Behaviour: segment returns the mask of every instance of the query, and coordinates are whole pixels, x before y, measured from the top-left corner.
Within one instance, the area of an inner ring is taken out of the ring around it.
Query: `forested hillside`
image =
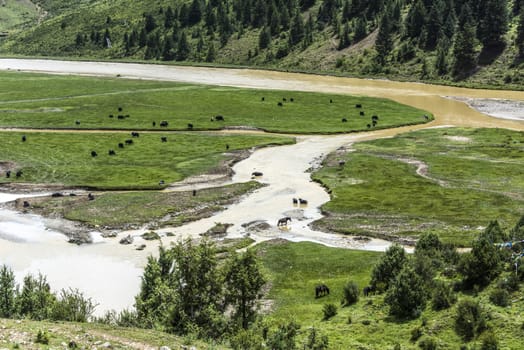
[[[353,75],[386,76],[398,79],[463,81],[495,85],[520,84],[524,77],[520,72],[524,54],[524,0],[249,0],[201,0],[113,1],[91,0],[76,1],[36,0],[37,4],[47,11],[47,19],[35,27],[13,28],[1,44],[0,54],[13,54],[112,59],[201,62],[255,66],[306,71],[319,71]]]

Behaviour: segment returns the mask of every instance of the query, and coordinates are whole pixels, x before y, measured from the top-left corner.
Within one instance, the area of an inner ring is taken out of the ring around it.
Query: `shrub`
[[[380,260],[374,267],[372,272],[371,285],[375,287],[375,289],[380,291],[377,284],[381,283],[385,285],[384,290],[388,289],[390,284],[400,272],[407,260],[406,252],[403,247],[397,244],[393,244],[392,246],[387,249],[385,253]]]
[[[449,308],[453,304],[455,303],[457,298],[450,285],[443,282],[437,282],[434,289],[432,297],[432,308],[435,310],[441,310]]]
[[[421,339],[418,345],[420,346],[418,347],[424,350],[436,350],[438,347],[437,341],[435,338],[429,337],[425,337]]]
[[[423,334],[423,331],[421,327],[417,326],[411,330],[411,335],[410,339],[412,342],[416,342]]]
[[[505,307],[509,305],[509,300],[510,296],[508,291],[504,289],[500,288],[496,288],[496,289],[492,291],[489,297],[490,301],[494,304],[498,306]]]
[[[350,281],[344,286],[343,291],[344,296],[343,303],[345,305],[351,305],[357,302],[359,298],[359,289],[358,285],[354,282]]]
[[[335,304],[331,303],[326,303],[328,304],[324,304],[323,309],[324,320],[327,320],[331,318],[337,314],[337,308]]]
[[[329,345],[328,337],[325,335],[321,335],[316,328],[312,327],[309,332],[306,344],[304,345],[304,349],[313,350],[321,350],[328,349],[328,343]]]
[[[486,332],[486,333],[483,337],[481,346],[480,350],[498,350],[498,341],[495,336],[494,333],[490,332]]]
[[[409,317],[407,318],[418,317],[425,307],[427,296],[427,292],[424,284],[421,278],[414,270],[411,266],[407,265],[402,270],[397,276],[390,287],[387,293],[384,302],[390,306],[390,314],[400,318]]]
[[[35,342],[37,343],[46,345],[49,344],[49,336],[47,332],[45,331],[39,330],[36,337]]]
[[[478,302],[468,298],[460,301],[457,307],[455,322],[455,329],[457,334],[467,341],[472,339],[482,333],[486,328],[486,317],[484,312]]]
[[[92,316],[96,305],[90,298],[86,298],[81,292],[76,289],[70,289],[68,290],[62,289],[58,299],[53,307],[52,314],[52,318],[55,320],[59,320],[75,322],[87,322]]]

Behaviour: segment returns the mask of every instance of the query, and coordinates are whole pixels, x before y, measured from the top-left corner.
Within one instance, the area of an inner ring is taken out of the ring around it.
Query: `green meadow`
[[[115,78],[101,78],[41,75],[16,72],[0,72],[0,127],[151,130],[188,130],[188,124],[192,124],[194,130],[217,130],[229,127],[252,127],[272,132],[293,133],[340,133],[424,123],[426,112],[385,99],[305,92],[274,91],[184,84],[165,82],[131,80]],[[223,121],[211,120],[221,114]],[[374,127],[372,119],[374,115],[378,117]],[[166,121],[168,126],[160,127],[161,121]],[[355,108],[358,103],[363,108]],[[428,114],[428,120],[433,118]]]
[[[389,308],[384,302],[384,294],[365,296],[361,293],[358,302],[349,306],[342,306],[343,288],[348,281],[354,281],[361,289],[369,284],[373,267],[381,257],[380,253],[325,247],[317,244],[304,242],[300,243],[270,241],[256,246],[257,251],[272,285],[268,298],[273,301],[272,308],[268,323],[274,326],[292,321],[301,325],[297,338],[299,347],[305,343],[311,326],[329,338],[329,349],[360,349],[364,350],[395,349],[397,343],[401,349],[421,349],[420,340],[428,336],[436,340],[438,349],[459,349],[462,343],[469,350],[481,345],[482,337],[466,344],[455,332],[454,327],[456,304],[450,308],[440,311],[431,310],[430,302],[419,318],[411,320],[399,320],[389,315]],[[489,294],[496,286],[491,286],[478,292],[474,296],[482,305],[488,317],[488,329],[496,330],[496,337],[499,342],[499,349],[520,349],[523,331],[521,314],[524,310],[520,292],[515,292],[512,298],[513,302],[507,307],[494,306],[489,300]],[[323,320],[323,306],[328,303],[337,305],[337,314],[328,320]],[[320,283],[324,283],[330,287],[330,295],[315,299],[315,286]],[[412,339],[413,329],[420,329],[421,339]],[[473,295],[469,292],[457,294],[459,301],[463,298]]]
[[[219,166],[221,162],[234,157],[231,153],[257,147],[292,143],[293,139],[288,137],[257,135],[239,135],[191,133],[140,133],[138,137],[133,137],[127,132],[98,133],[10,132],[0,132],[0,147],[4,168],[13,170],[11,178],[1,175],[0,183],[19,182],[56,184],[67,186],[77,186],[100,189],[158,189],[192,175],[205,173]],[[20,178],[16,178],[14,173],[20,169],[23,173]],[[132,140],[133,144],[126,144],[124,140]],[[116,155],[109,155],[109,150],[114,150]],[[125,148],[119,148],[118,143],[123,143]],[[160,141],[163,136],[167,138],[167,142]],[[91,155],[92,151],[97,153],[96,158]],[[24,134],[27,141],[21,141]],[[165,184],[159,184],[162,179]]]
[[[403,236],[416,236],[423,231],[433,231],[439,233],[443,240],[462,245],[467,245],[475,233],[479,233],[479,226],[484,227],[492,220],[498,220],[503,227],[510,227],[524,213],[524,179],[521,174],[524,164],[524,133],[501,129],[472,129],[449,128],[418,131],[404,134],[391,138],[354,144],[355,152],[334,156],[327,160],[324,167],[312,176],[331,190],[331,201],[323,206],[324,211],[330,214],[316,224],[339,232],[380,236],[384,231]],[[407,159],[420,161],[426,167],[421,172],[423,176],[416,173],[417,165],[407,163]],[[339,159],[346,160],[346,165],[342,167],[337,164]]]

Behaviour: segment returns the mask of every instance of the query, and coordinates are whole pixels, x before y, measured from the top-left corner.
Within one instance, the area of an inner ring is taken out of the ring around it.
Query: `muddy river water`
[[[421,128],[450,126],[497,127],[524,130],[524,92],[465,89],[422,84],[322,76],[242,69],[223,69],[133,64],[39,60],[0,59],[0,69],[63,74],[95,75],[137,79],[151,79],[242,87],[325,92],[383,97],[429,111],[435,115],[435,121],[428,124],[365,133],[330,136],[297,136],[297,144],[259,150],[234,167],[233,182],[249,180],[253,171],[261,171],[264,175],[258,180],[268,185],[210,218],[191,223],[179,228],[165,228],[158,232],[175,232],[174,240],[182,236],[193,236],[205,231],[218,222],[234,224],[228,232],[228,237],[240,237],[246,234],[242,224],[254,221],[264,221],[271,225],[269,229],[250,234],[257,241],[279,237],[298,241],[302,240],[315,241],[331,246],[384,251],[389,243],[375,239],[365,244],[343,236],[312,231],[307,225],[321,216],[319,206],[329,200],[329,196],[318,184],[311,182],[307,169],[318,166],[324,156],[340,147],[362,140],[393,136],[398,133]],[[133,246],[122,246],[114,239],[102,239],[94,232],[95,244],[76,246],[67,243],[64,235],[52,230],[53,223],[41,217],[0,209],[0,263],[6,263],[14,269],[19,281],[29,272],[46,274],[54,289],[69,287],[78,288],[100,303],[97,314],[109,309],[119,310],[132,305],[139,287],[141,270],[148,254],[155,252],[156,247],[150,243],[145,251],[136,251]],[[286,215],[293,217],[289,230],[278,230],[276,220]],[[294,207],[291,200],[295,197],[307,198],[308,207]],[[16,195],[0,193],[0,202],[16,199]],[[138,236],[143,230],[120,233]],[[142,243],[137,236],[134,245]]]

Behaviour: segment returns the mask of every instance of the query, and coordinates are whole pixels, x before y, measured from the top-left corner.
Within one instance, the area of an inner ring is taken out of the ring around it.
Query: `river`
[[[226,69],[134,64],[37,60],[0,59],[0,69],[5,69],[60,74],[72,74],[119,77],[133,79],[150,79],[243,87],[328,92],[383,97],[430,111],[436,119],[429,124],[355,134],[327,136],[297,136],[297,144],[258,150],[247,159],[235,165],[233,182],[248,181],[256,169],[264,174],[259,180],[267,185],[213,216],[178,228],[165,228],[158,232],[175,232],[175,238],[164,238],[165,244],[182,236],[195,236],[211,227],[218,222],[235,224],[228,232],[228,237],[241,237],[246,233],[241,224],[255,221],[266,221],[272,228],[250,235],[258,241],[279,237],[296,241],[307,240],[332,246],[373,250],[384,250],[390,243],[378,240],[362,243],[345,236],[312,231],[307,225],[321,216],[318,207],[329,200],[328,194],[317,184],[311,181],[307,169],[317,166],[326,154],[357,141],[392,136],[401,132],[423,128],[448,126],[497,127],[524,130],[524,114],[521,109],[524,98],[523,92],[463,89],[459,88],[378,80],[357,79],[241,69]],[[122,246],[114,239],[102,239],[94,232],[95,244],[79,246],[68,244],[63,235],[46,227],[54,227],[43,218],[1,209],[0,214],[0,263],[8,263],[15,271],[19,282],[27,272],[42,271],[55,289],[70,287],[77,288],[100,303],[97,314],[110,309],[120,310],[131,305],[139,287],[141,270],[148,254],[156,252],[156,247],[150,243],[145,251],[137,251],[131,246]],[[289,230],[278,230],[275,222],[285,214],[294,217]],[[502,111],[500,101],[491,99],[512,100],[512,114]],[[307,198],[308,207],[299,208],[293,205],[291,199],[296,197]],[[490,117],[468,107],[483,100],[483,111],[499,118]],[[11,200],[17,196],[0,195],[0,201]],[[138,236],[143,230],[120,233]],[[137,236],[135,244],[142,243]]]

